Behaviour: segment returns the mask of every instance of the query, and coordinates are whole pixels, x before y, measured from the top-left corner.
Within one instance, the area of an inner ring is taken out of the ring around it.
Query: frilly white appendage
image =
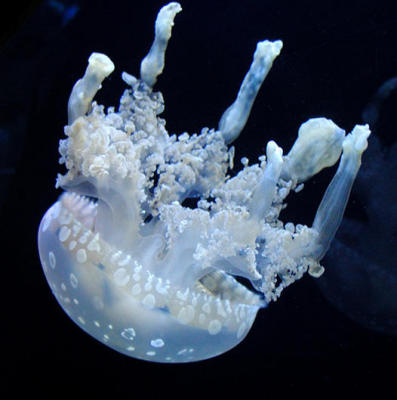
[[[251,66],[242,83],[236,99],[232,105],[228,107],[220,119],[218,129],[221,131],[226,143],[231,143],[239,136],[246,123],[256,96],[275,59],[279,55],[282,48],[282,41],[279,40],[272,42],[266,40],[258,43]]]
[[[162,73],[164,66],[164,61],[166,49],[170,38],[174,19],[177,13],[178,13],[183,9],[178,2],[172,2],[162,8],[157,17],[155,25],[155,39],[149,52],[142,61],[141,66],[141,78],[149,87],[153,87],[157,79],[157,76]]]
[[[77,81],[72,90],[68,104],[68,125],[72,124],[77,118],[86,114],[90,109],[94,96],[101,87],[102,81],[114,71],[114,65],[110,58],[103,54],[99,53],[92,53],[89,59],[89,63],[84,76],[79,80]]]
[[[322,259],[329,247],[342,220],[343,215],[350,193],[353,184],[361,163],[362,154],[367,147],[367,139],[370,134],[369,125],[362,126],[357,125],[350,134],[345,137],[342,144],[343,152],[337,172],[328,187],[324,195],[317,212],[313,224],[313,229],[318,232],[318,236],[315,241],[315,249],[312,255],[318,260]]]
[[[254,189],[249,208],[251,213],[251,217],[259,219],[263,218],[268,212],[275,196],[278,182],[283,164],[282,150],[273,140],[267,143],[266,156],[267,161],[265,169],[261,179]]]

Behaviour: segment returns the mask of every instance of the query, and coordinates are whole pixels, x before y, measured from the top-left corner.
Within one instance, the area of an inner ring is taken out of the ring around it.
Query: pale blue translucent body
[[[81,275],[81,269],[70,257],[59,240],[54,219],[60,204],[56,202],[46,213],[40,225],[39,245],[41,261],[49,284],[60,305],[69,316],[78,326],[101,342],[126,355],[148,360],[167,362],[186,362],[214,357],[232,348],[246,336],[248,329],[238,339],[234,333],[225,330],[219,335],[211,335],[207,330],[199,329],[180,323],[175,318],[171,318],[167,311],[155,308],[151,309],[125,296],[111,280],[103,276],[99,277],[106,293],[103,297],[96,297],[92,295],[90,284],[95,277],[92,273],[89,284]],[[253,323],[258,306],[251,311],[251,318]],[[43,226],[49,226],[44,232]]]
[[[324,118],[312,118],[300,127],[297,140],[287,156],[274,141],[268,142],[266,156],[260,157],[257,164],[247,165],[234,178],[227,175],[233,164],[234,149],[228,146],[242,131],[259,88],[283,46],[281,41],[258,43],[252,64],[233,103],[221,117],[218,130],[204,128],[199,134],[169,135],[159,114],[164,110],[162,95],[151,88],[164,67],[164,55],[175,15],[182,9],[177,3],[170,3],[161,10],[157,19],[154,45],[141,64],[141,80],[124,73],[123,80],[131,87],[123,93],[118,111],[104,109],[92,101],[103,80],[115,68],[107,55],[92,53],[85,75],[74,86],[69,101],[66,138],[60,142],[61,163],[66,164],[67,174],[58,176],[57,185],[67,192],[45,213],[39,228],[38,241],[41,262],[50,287],[61,306],[74,322],[93,337],[117,351],[136,358],[159,362],[190,362],[214,357],[237,345],[249,332],[258,310],[279,297],[283,289],[308,272],[317,278],[323,271],[320,262],[337,230],[355,177],[358,171],[369,133],[368,126],[358,126],[348,135],[331,121]],[[324,168],[334,164],[342,154],[340,165],[319,207],[312,228],[278,220],[286,196],[301,183]],[[240,276],[249,280],[257,291],[251,291],[232,277]],[[189,198],[200,198],[196,209],[184,207],[182,202]]]

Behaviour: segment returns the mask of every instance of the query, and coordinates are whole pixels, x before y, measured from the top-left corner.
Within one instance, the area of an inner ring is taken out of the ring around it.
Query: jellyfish
[[[258,42],[250,67],[233,102],[222,115],[217,128],[204,128],[198,133],[169,134],[160,115],[164,109],[163,94],[152,89],[164,67],[165,53],[175,17],[181,10],[179,3],[173,2],[161,8],[156,20],[154,42],[141,64],[140,79],[124,72],[121,77],[128,87],[122,95],[118,109],[111,107],[106,110],[93,100],[103,81],[113,71],[114,65],[108,56],[100,53],[91,54],[85,74],[73,87],[68,104],[68,123],[65,127],[66,138],[59,142],[60,161],[66,168],[66,174],[58,174],[56,186],[64,191],[57,202],[45,213],[39,227],[38,240],[40,260],[50,288],[66,314],[84,331],[116,351],[139,359],[167,363],[199,361],[220,355],[240,343],[247,335],[259,310],[278,298],[284,289],[307,272],[317,278],[325,271],[320,263],[330,244],[340,223],[370,132],[367,125],[357,125],[349,135],[330,120],[322,117],[310,119],[300,126],[296,142],[287,154],[273,141],[267,142],[266,153],[252,166],[243,158],[243,169],[234,176],[227,175],[234,165],[234,141],[243,129],[260,86],[282,48],[282,40]],[[279,216],[289,192],[303,189],[304,182],[324,168],[334,165],[339,160],[339,167],[323,197],[311,227],[279,220]],[[184,206],[186,199],[195,199],[196,207]]]

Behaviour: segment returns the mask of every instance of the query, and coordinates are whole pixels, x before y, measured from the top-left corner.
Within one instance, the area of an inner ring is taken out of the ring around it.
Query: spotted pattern
[[[78,195],[63,195],[55,210],[45,217],[41,230],[47,234],[56,231],[59,247],[71,254],[73,258],[70,265],[74,266],[58,284],[54,281],[49,283],[67,314],[86,330],[93,329],[93,335],[108,345],[115,343],[117,350],[143,358],[154,359],[160,358],[165,362],[176,362],[193,360],[194,346],[181,347],[170,354],[165,337],[154,337],[146,339],[140,336],[141,327],[137,324],[118,328],[114,332],[111,314],[107,322],[100,314],[94,319],[80,307],[88,301],[80,295],[87,296],[86,290],[92,283],[92,278],[85,272],[90,270],[102,274],[129,299],[143,306],[141,313],[145,310],[167,310],[174,323],[187,326],[207,332],[210,338],[224,333],[240,339],[245,335],[252,323],[258,308],[256,296],[226,275],[215,273],[202,279],[196,290],[187,288],[183,290],[173,287],[170,281],[157,276],[146,269],[138,259],[134,259],[132,255],[113,248],[101,239],[100,235],[90,229],[90,219],[95,218],[96,206]],[[49,277],[51,271],[55,272],[64,261],[59,259],[58,252],[52,249],[48,251],[43,263],[43,268]],[[103,313],[107,308],[106,293],[94,290],[89,298],[90,303],[95,313]],[[82,224],[80,215],[84,211],[85,220]],[[60,295],[69,291],[75,295]],[[213,294],[223,292],[222,298]]]

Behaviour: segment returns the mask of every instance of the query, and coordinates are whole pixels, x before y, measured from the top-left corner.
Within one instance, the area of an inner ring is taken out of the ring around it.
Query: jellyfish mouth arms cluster
[[[251,66],[242,83],[235,100],[222,115],[216,129],[203,128],[200,133],[169,135],[160,114],[164,109],[163,96],[152,89],[164,67],[165,54],[176,14],[182,10],[178,3],[169,3],[160,10],[156,20],[154,43],[141,64],[140,79],[124,72],[122,78],[128,87],[122,95],[118,109],[111,107],[106,110],[93,99],[104,80],[114,69],[113,62],[104,54],[92,53],[85,74],[73,87],[68,103],[68,123],[65,127],[66,138],[60,141],[60,163],[65,165],[67,173],[58,175],[57,186],[66,191],[42,218],[38,236],[40,258],[48,283],[61,306],[77,325],[107,346],[132,357],[159,362],[188,362],[214,357],[234,347],[247,335],[260,308],[277,299],[285,288],[307,272],[315,278],[325,271],[320,263],[339,225],[370,134],[368,126],[357,126],[348,135],[328,118],[312,118],[300,126],[296,142],[287,154],[273,141],[267,142],[266,153],[250,166],[247,158],[242,159],[243,169],[233,177],[228,174],[234,164],[234,141],[243,130],[256,96],[282,46],[281,40],[258,42]],[[334,165],[340,158],[339,167],[323,197],[311,227],[280,221],[279,216],[290,191],[300,191],[305,181],[326,167]],[[239,282],[236,277],[244,278],[251,288]],[[195,207],[186,206],[194,201]]]

